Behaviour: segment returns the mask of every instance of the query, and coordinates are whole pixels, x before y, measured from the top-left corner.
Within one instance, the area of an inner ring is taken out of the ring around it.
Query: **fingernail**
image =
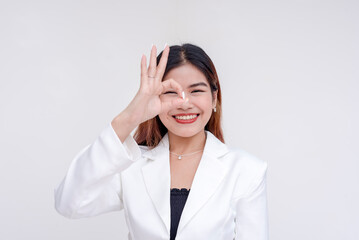
[[[165,49],[168,44],[166,42],[163,49]]]

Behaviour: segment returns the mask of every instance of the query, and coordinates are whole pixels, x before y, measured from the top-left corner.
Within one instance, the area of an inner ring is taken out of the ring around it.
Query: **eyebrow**
[[[206,83],[202,82],[197,82],[199,83],[195,83],[188,86],[188,88],[191,88],[199,86],[203,86],[208,87],[208,85]]]

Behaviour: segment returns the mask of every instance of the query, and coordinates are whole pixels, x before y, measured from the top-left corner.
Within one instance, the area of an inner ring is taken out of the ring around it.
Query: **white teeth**
[[[186,116],[175,116],[176,119],[186,120],[195,118],[198,116],[196,115],[188,115]]]

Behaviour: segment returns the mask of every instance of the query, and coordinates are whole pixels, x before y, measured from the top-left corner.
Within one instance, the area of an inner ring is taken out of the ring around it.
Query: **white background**
[[[148,55],[152,42],[161,50],[166,42],[171,45],[189,42],[201,46],[213,60],[219,74],[223,97],[224,136],[228,145],[242,148],[268,162],[268,196],[270,235],[271,240],[359,240],[359,167],[358,114],[359,92],[359,4],[357,0],[249,1],[195,1],[183,0],[149,1],[77,1],[32,1],[0,0],[0,239],[88,239],[127,239],[127,228],[122,211],[87,219],[69,220],[55,212],[53,190],[64,176],[73,158],[83,147],[92,142],[106,125],[127,106],[139,87],[141,53]]]

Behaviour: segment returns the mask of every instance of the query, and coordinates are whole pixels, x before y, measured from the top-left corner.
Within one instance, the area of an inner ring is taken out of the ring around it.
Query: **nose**
[[[185,110],[188,109],[192,108],[193,106],[190,95],[189,94],[185,94],[185,97],[186,101],[182,103],[179,107],[180,108]]]

